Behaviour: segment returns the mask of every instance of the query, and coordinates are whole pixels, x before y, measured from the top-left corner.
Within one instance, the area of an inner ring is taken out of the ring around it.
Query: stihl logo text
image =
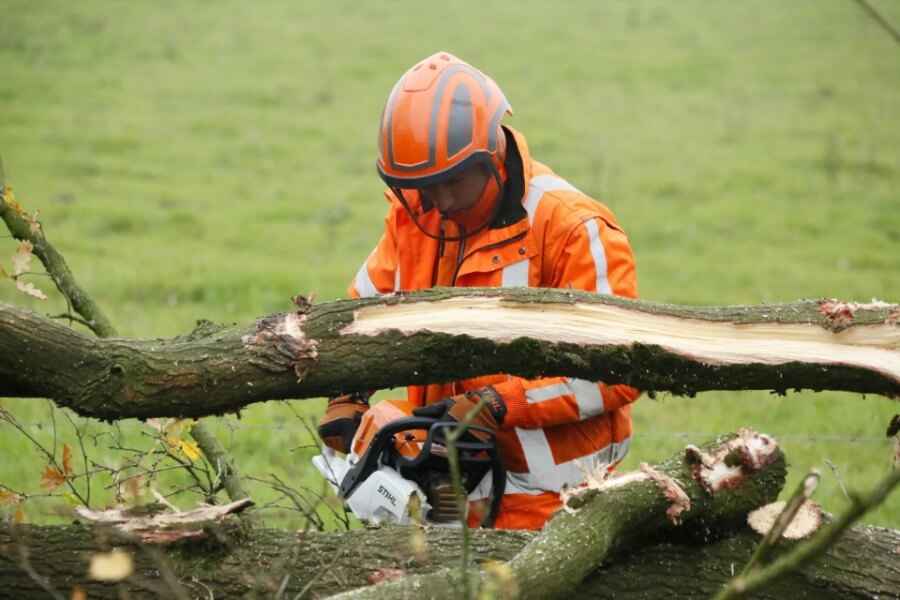
[[[392,505],[392,506],[396,506],[396,500],[395,496],[382,486],[380,484],[378,488],[378,493],[384,496]]]

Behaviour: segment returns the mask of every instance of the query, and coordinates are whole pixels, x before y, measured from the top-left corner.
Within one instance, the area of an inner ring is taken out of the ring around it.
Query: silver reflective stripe
[[[367,267],[367,261],[365,261],[357,272],[355,280],[355,286],[357,291],[361,297],[372,297],[380,295],[369,275]]]
[[[508,473],[505,493],[518,493],[534,495],[549,491],[558,492],[565,486],[576,486],[584,482],[585,473],[603,470],[610,465],[623,459],[627,453],[630,446],[630,437],[621,442],[611,444],[589,455],[572,460],[553,467],[542,472],[514,473]],[[529,460],[529,469],[531,465]]]
[[[543,429],[526,429],[516,427],[515,431],[523,449],[529,472],[530,473],[549,472],[556,468],[549,442]]]
[[[562,382],[526,390],[526,400],[530,403],[537,403],[547,401],[572,392],[565,382]]]
[[[483,499],[489,497],[492,491],[493,471],[489,470],[482,479],[477,486],[468,496],[468,501],[471,502]]]
[[[607,276],[607,263],[605,249],[599,235],[599,228],[595,219],[591,219],[584,223],[589,235],[590,251],[593,258],[596,274],[596,292],[598,293],[611,295],[612,291]]]
[[[400,275],[400,267],[401,266],[397,265],[395,273],[395,277],[394,290],[395,292],[399,292],[401,289],[400,284],[401,280]]]
[[[577,189],[558,176],[550,174],[546,174],[532,178],[529,183],[529,190],[524,202],[525,208],[528,214],[529,224],[533,224],[537,209],[541,198],[546,192],[559,190],[578,191]],[[529,287],[529,260],[524,260],[505,267],[502,273],[502,287],[506,288],[515,287]]]
[[[565,190],[578,192],[579,190],[558,176],[551,174],[544,174],[532,178],[529,182],[529,190],[524,203],[529,219],[529,223],[533,224],[539,202],[544,193],[551,191]]]
[[[564,395],[574,395],[579,409],[579,419],[583,420],[602,413],[604,409],[602,394],[597,383],[586,380],[574,378],[570,378],[566,381],[526,390],[526,400],[530,403],[538,403],[554,399]]]
[[[596,415],[603,413],[604,407],[603,399],[599,385],[595,382],[580,379],[570,378],[569,383],[570,387],[574,390],[576,400],[579,410],[579,419],[584,420]]]
[[[526,259],[507,266],[502,269],[502,282],[501,286],[504,288],[519,287],[529,287],[529,282],[528,278],[530,261]]]

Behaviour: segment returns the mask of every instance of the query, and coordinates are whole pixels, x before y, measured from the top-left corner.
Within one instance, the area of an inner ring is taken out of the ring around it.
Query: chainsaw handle
[[[393,444],[393,437],[397,432],[412,430],[429,430],[436,420],[428,417],[406,417],[386,423],[374,436],[368,448],[357,464],[352,467],[340,484],[338,495],[343,498],[348,498],[360,483],[379,468],[382,457],[386,448]]]
[[[485,452],[488,457],[481,460],[490,464],[492,481],[490,509],[480,525],[490,529],[494,524],[500,508],[506,485],[507,473],[502,455],[496,442],[496,432],[485,427],[470,425],[467,429],[474,429],[489,435],[489,441],[481,441],[476,438],[469,441],[457,440],[456,447],[459,452],[466,451],[472,453]],[[433,422],[420,452],[416,457],[411,459],[397,455],[395,459],[396,466],[401,473],[405,470],[412,470],[427,459],[431,453],[435,435],[441,429],[460,427],[459,423],[448,421]]]

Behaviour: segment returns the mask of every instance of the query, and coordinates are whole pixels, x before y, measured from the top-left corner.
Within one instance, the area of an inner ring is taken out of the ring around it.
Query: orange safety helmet
[[[380,177],[392,188],[422,188],[451,178],[474,164],[483,163],[492,166],[495,173],[501,170],[505,156],[505,138],[500,125],[504,113],[512,115],[512,110],[499,86],[490,78],[473,66],[446,52],[439,52],[427,58],[407,71],[394,86],[382,113],[379,133],[377,167]]]

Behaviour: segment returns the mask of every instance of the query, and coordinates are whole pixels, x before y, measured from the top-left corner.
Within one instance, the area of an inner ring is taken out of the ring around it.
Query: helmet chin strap
[[[490,212],[484,220],[476,227],[468,232],[463,224],[458,224],[461,234],[454,236],[443,235],[443,227],[441,227],[441,233],[437,234],[430,232],[421,225],[416,212],[410,208],[401,192],[395,190],[395,195],[411,217],[415,225],[423,234],[432,239],[444,242],[455,242],[463,240],[476,234],[487,228],[495,219],[499,213],[505,190],[504,182],[499,172],[493,163],[488,163],[489,173],[497,185],[496,199]],[[486,199],[481,196],[476,203],[476,206]],[[441,217],[442,222],[448,218],[442,212]],[[483,195],[489,186],[486,181]]]

